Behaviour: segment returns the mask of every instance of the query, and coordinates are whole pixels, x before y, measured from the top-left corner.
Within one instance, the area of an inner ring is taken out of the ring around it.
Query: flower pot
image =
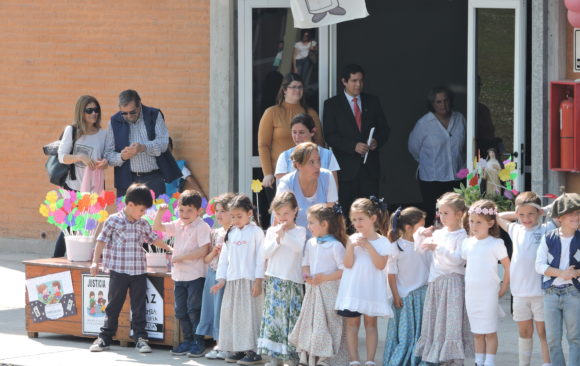
[[[146,253],[147,266],[150,267],[166,267],[167,265],[167,254],[165,253]]]
[[[89,261],[92,259],[95,245],[95,237],[77,236],[65,236],[66,249],[67,259],[70,261]]]

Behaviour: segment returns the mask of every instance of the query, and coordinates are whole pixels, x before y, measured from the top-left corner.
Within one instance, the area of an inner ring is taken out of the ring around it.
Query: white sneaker
[[[205,356],[208,359],[218,359],[218,353],[219,351],[214,349],[207,353]]]
[[[218,359],[223,360],[227,357],[227,353],[224,351],[218,351],[217,358]]]
[[[147,340],[140,337],[139,337],[136,343],[136,349],[141,353],[151,353],[152,351],[151,347],[149,345]]]

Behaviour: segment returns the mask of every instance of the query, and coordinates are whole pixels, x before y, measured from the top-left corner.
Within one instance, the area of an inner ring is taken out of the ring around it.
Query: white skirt
[[[497,332],[499,318],[506,315],[500,307],[498,295],[500,287],[499,283],[489,283],[482,287],[480,280],[476,283],[466,281],[465,288],[465,304],[472,333],[479,334],[487,334]]]

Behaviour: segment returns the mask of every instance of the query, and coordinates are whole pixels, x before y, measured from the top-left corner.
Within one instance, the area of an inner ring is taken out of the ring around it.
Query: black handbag
[[[76,176],[74,166],[74,164],[62,164],[58,159],[58,150],[63,134],[62,133],[59,139],[47,145],[43,146],[43,152],[49,156],[45,164],[46,169],[48,174],[50,183],[63,188],[67,177],[69,173],[72,180],[76,180]],[[73,142],[70,154],[74,151],[74,147],[76,135],[76,126],[72,126],[72,136]]]

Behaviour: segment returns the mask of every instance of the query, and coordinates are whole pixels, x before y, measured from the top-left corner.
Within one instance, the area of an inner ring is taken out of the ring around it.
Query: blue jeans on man
[[[544,302],[545,324],[550,357],[553,366],[565,366],[566,364],[562,348],[563,326],[566,328],[566,333],[569,346],[569,359],[568,366],[580,366],[580,292],[575,286],[571,285],[566,287],[557,287],[553,286],[545,290],[544,297]]]
[[[201,314],[202,297],[205,279],[203,277],[190,281],[174,281],[174,293],[175,315],[179,320],[180,327],[182,331],[183,341],[191,343],[193,347],[197,347],[197,351],[203,352],[204,348],[203,343],[203,336],[196,335],[195,332],[199,323]],[[191,352],[195,354],[198,352]]]

